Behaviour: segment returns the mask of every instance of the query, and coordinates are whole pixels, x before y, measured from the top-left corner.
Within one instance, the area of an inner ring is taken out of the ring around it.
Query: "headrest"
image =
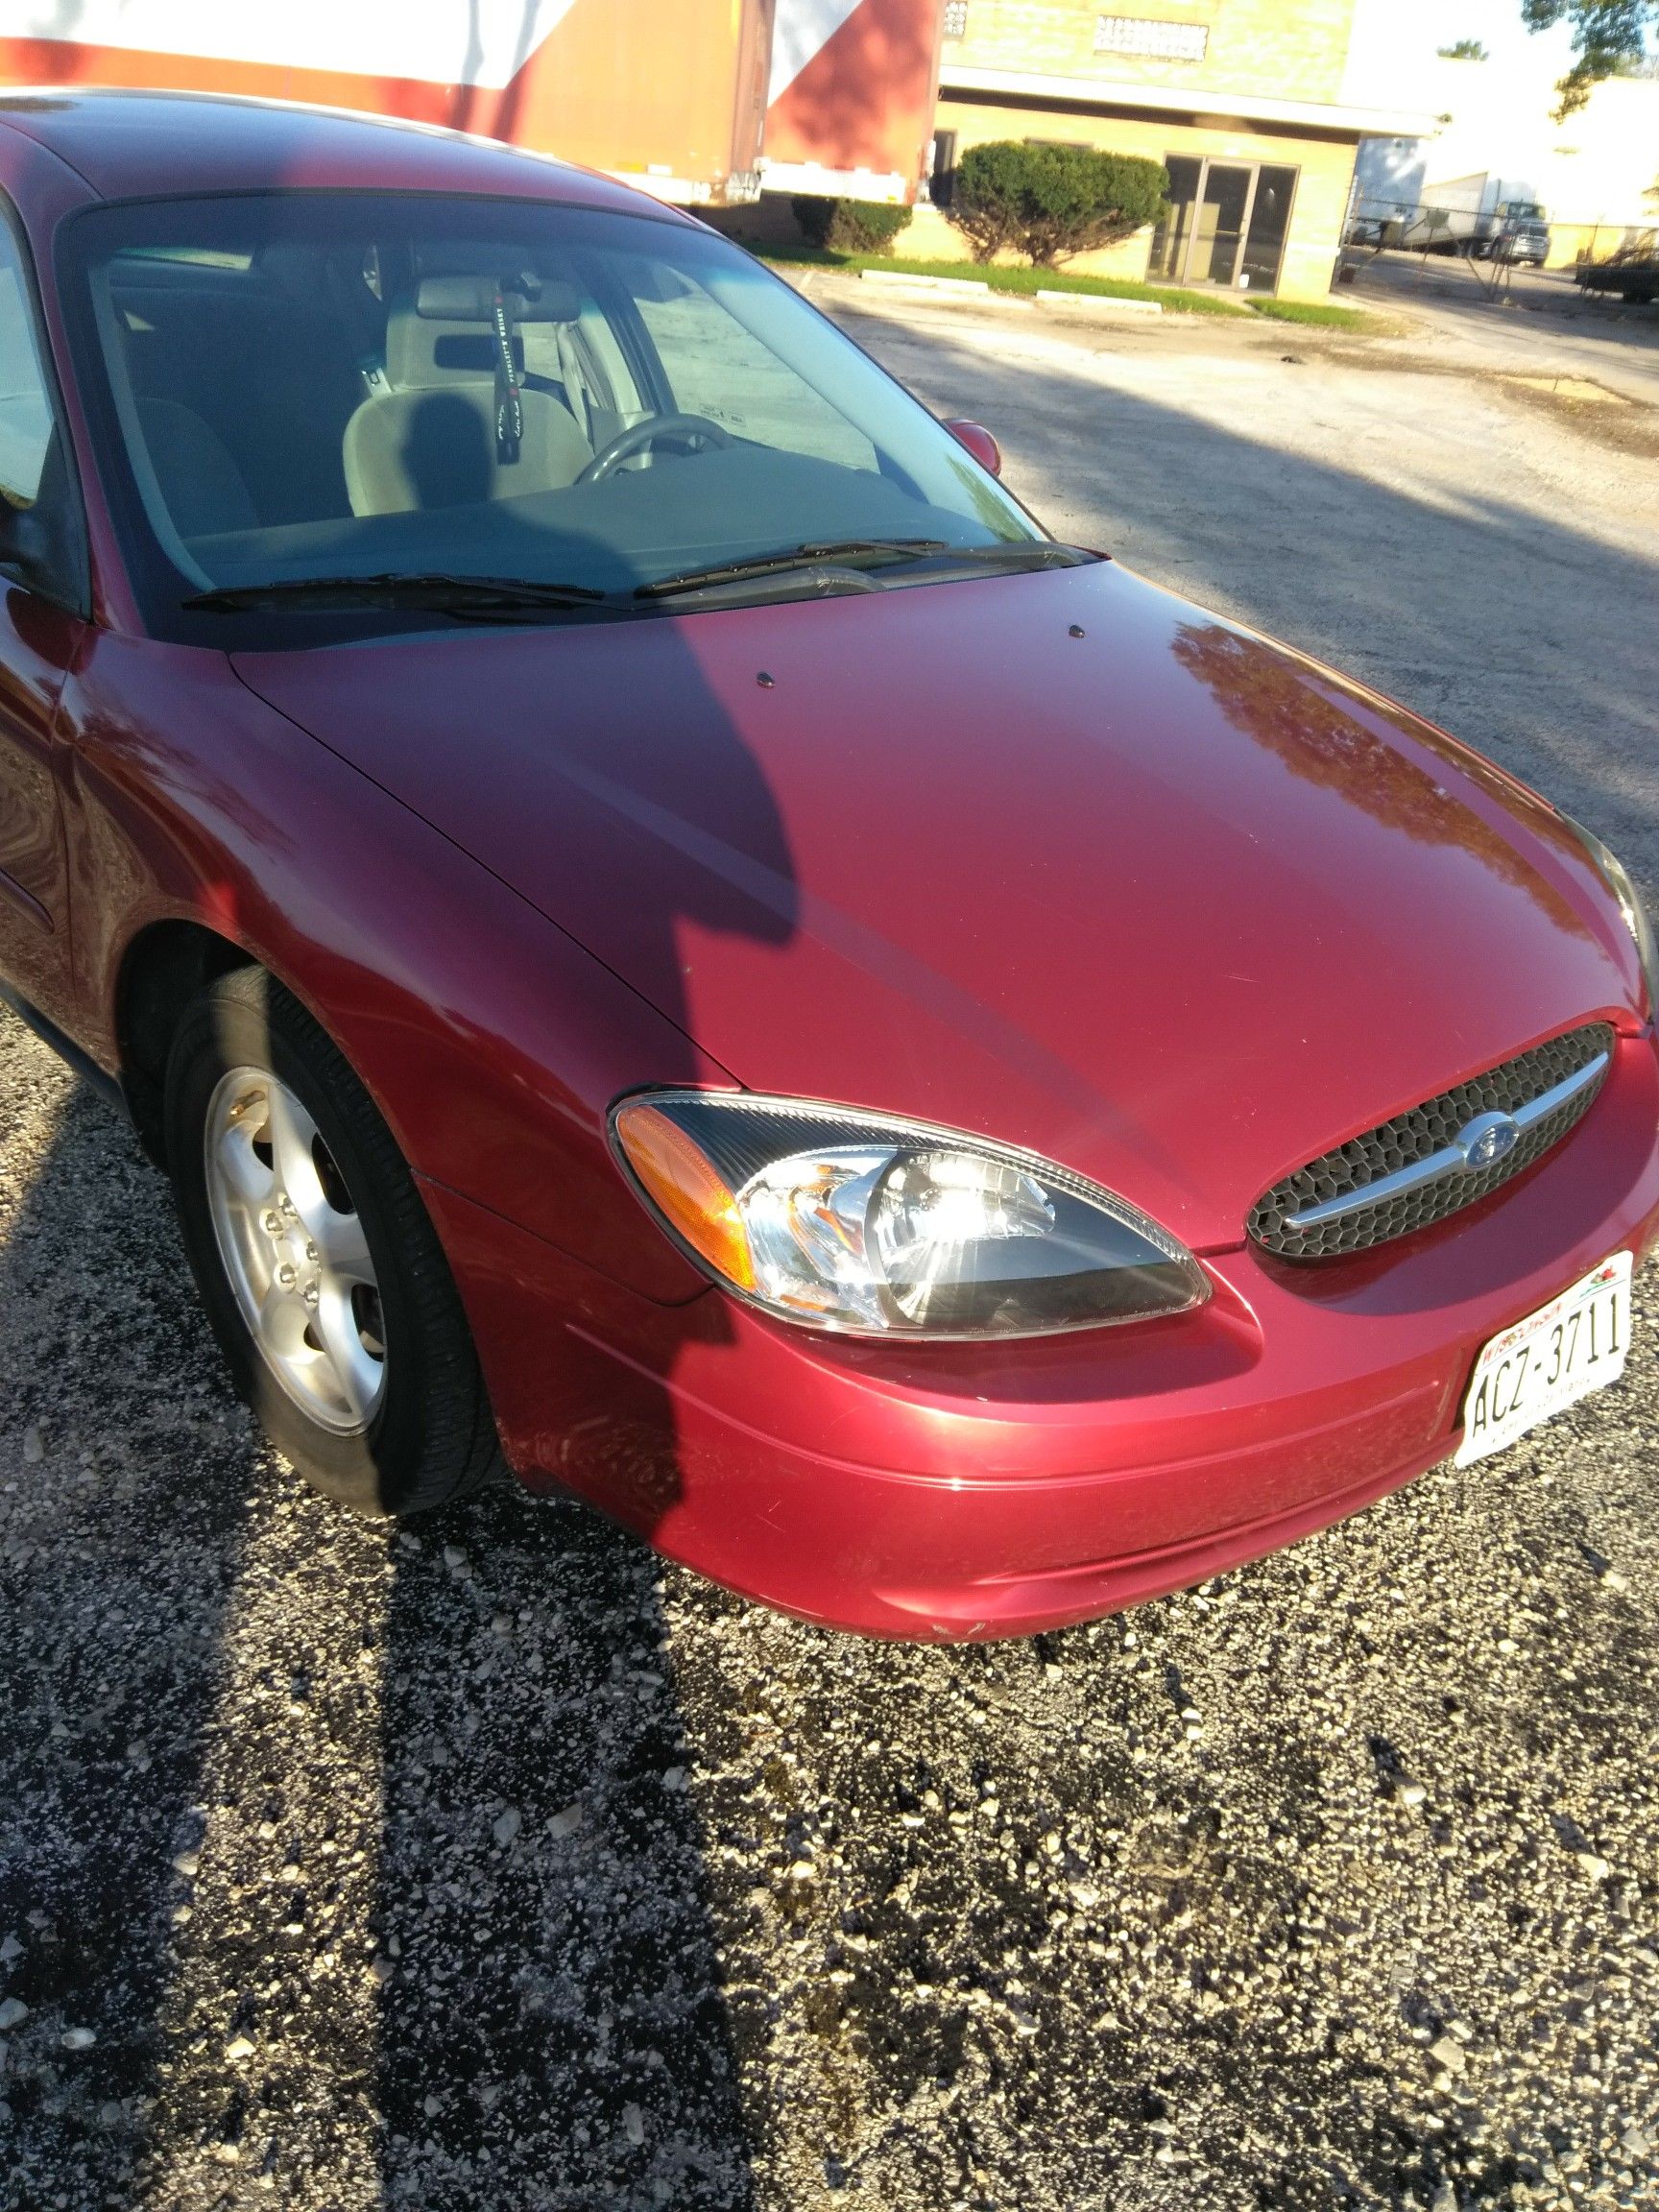
[[[421,320],[492,323],[497,281],[488,276],[468,274],[432,276],[420,280],[415,297],[415,311]],[[500,289],[509,296],[510,312],[516,322],[568,323],[577,321],[581,307],[575,287],[565,281],[541,279],[526,275],[502,280]]]
[[[427,389],[493,380],[495,365],[495,342],[493,329],[494,279],[466,274],[430,276],[394,301],[387,319],[386,370],[389,382],[395,390]],[[514,324],[574,322],[581,308],[576,287],[563,281],[528,279],[525,290],[512,288],[511,311]],[[531,300],[526,287],[537,282],[539,295]]]

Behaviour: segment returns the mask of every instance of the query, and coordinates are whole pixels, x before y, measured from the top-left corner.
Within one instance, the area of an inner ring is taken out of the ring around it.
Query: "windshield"
[[[91,212],[67,227],[62,288],[113,479],[109,488],[149,619],[160,635],[227,643],[225,616],[256,599],[288,639],[422,618],[473,579],[465,615],[511,613],[513,579],[541,587],[539,617],[579,620],[827,589],[950,579],[1061,552],[931,417],[788,287],[726,241],[677,220],[471,197],[294,192],[129,204]],[[376,580],[353,614],[352,580]]]

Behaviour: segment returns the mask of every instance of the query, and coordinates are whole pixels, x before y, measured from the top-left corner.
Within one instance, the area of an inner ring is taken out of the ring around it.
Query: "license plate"
[[[1464,1402],[1464,1433],[1454,1464],[1465,1467],[1504,1448],[1548,1418],[1620,1377],[1624,1368],[1630,1330],[1631,1255],[1621,1251],[1543,1308],[1498,1334],[1480,1352]]]

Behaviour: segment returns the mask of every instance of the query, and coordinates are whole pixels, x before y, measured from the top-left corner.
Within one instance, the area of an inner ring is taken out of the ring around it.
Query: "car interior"
[[[238,238],[236,210],[185,204],[175,230],[167,204],[88,219],[84,236],[119,230],[111,250],[89,257],[84,312],[108,373],[108,398],[144,525],[134,547],[163,626],[201,596],[335,579],[456,575],[533,580],[615,602],[723,558],[856,538],[970,544],[1028,534],[1009,503],[899,390],[774,279],[717,241],[654,222],[534,209],[490,236],[447,221],[417,234],[399,210],[376,238],[300,195],[271,202]]]
[[[523,426],[510,454],[495,440],[497,344],[490,281],[464,273],[414,274],[382,308],[366,278],[379,258],[271,248],[245,267],[140,252],[122,254],[112,266],[109,291],[146,454],[175,527],[183,539],[517,496],[569,486],[625,421],[589,336],[579,328],[583,303],[572,283],[525,278],[526,292],[511,297],[511,343]],[[489,436],[455,434],[469,415]]]
[[[519,396],[520,427],[508,452],[496,433],[496,340],[487,284],[426,277],[392,303],[387,320],[385,387],[368,394],[348,421],[342,443],[347,493],[354,516],[375,515],[555,490],[573,483],[595,454],[571,395],[581,389],[571,373],[558,392],[526,380]],[[569,284],[547,284],[517,302],[517,319],[566,334],[580,313],[577,294]],[[482,435],[469,434],[451,410],[476,417]],[[517,373],[524,376],[522,336],[514,348]]]

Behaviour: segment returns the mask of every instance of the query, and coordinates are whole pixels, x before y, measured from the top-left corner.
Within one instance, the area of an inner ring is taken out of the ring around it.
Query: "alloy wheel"
[[[244,1066],[226,1072],[211,1094],[204,1133],[206,1195],[221,1260],[245,1323],[266,1364],[287,1394],[313,1422],[341,1435],[362,1433],[373,1421],[386,1387],[386,1351],[379,1286],[362,1222],[348,1187],[313,1118],[294,1093],[269,1070]]]

